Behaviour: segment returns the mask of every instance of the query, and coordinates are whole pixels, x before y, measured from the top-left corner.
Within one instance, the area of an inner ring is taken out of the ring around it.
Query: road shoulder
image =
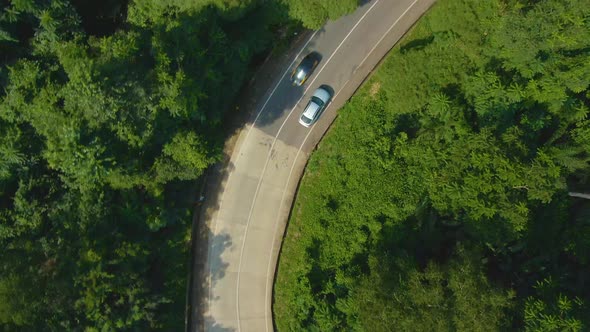
[[[298,35],[290,48],[282,54],[272,54],[267,57],[250,80],[246,83],[239,94],[227,120],[225,130],[227,137],[225,142],[221,160],[208,168],[197,185],[200,188],[193,214],[191,241],[190,270],[187,285],[187,304],[185,324],[187,332],[204,331],[206,324],[207,297],[205,293],[208,288],[208,261],[209,252],[208,244],[212,226],[211,222],[217,209],[217,202],[232,169],[230,162],[233,153],[238,150],[245,134],[252,124],[261,105],[292,60],[308,39],[313,31],[304,31]]]

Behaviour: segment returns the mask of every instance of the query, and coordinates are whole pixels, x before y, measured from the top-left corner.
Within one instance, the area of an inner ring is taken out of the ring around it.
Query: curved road
[[[267,93],[251,122],[241,131],[230,159],[223,171],[223,179],[219,185],[216,196],[209,197],[205,203],[204,224],[207,241],[207,259],[204,264],[205,280],[201,280],[200,305],[193,313],[197,330],[218,331],[273,331],[271,306],[274,275],[281,241],[298,182],[310,153],[336,116],[336,110],[341,107],[381,59],[411,26],[432,4],[435,0],[368,0],[352,14],[330,23],[312,34],[303,47]],[[309,129],[298,124],[299,116],[314,90],[321,85],[329,85],[335,92],[333,100],[317,123]],[[293,87],[288,80],[290,71],[302,57],[313,50],[323,55],[321,61],[313,74],[303,87]]]

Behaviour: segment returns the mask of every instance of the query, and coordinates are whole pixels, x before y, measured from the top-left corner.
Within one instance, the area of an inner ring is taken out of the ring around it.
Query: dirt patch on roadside
[[[371,85],[369,92],[370,96],[374,98],[378,92],[379,92],[381,87],[381,84],[378,80]]]

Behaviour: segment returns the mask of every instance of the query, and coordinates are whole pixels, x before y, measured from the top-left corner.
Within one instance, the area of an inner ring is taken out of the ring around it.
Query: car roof
[[[307,105],[303,113],[304,116],[310,119],[313,119],[320,108],[320,106],[312,100],[307,104]]]
[[[331,98],[331,94],[326,90],[322,88],[317,88],[319,89],[316,89],[313,96],[317,97],[325,103],[327,103],[330,98]]]
[[[308,71],[312,68],[314,64],[314,60],[310,57],[305,57],[301,62],[298,67],[298,70],[303,70]]]

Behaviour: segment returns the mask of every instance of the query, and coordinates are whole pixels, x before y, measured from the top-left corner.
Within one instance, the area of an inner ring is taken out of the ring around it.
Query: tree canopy
[[[496,331],[513,330],[548,331],[582,331],[590,328],[588,270],[590,201],[568,196],[568,191],[587,191],[590,171],[590,39],[590,8],[585,0],[509,1],[439,0],[341,111],[334,125],[310,159],[292,213],[282,250],[275,289],[274,312],[278,330],[439,331]]]
[[[307,19],[303,12],[293,9],[290,17],[290,2],[274,1],[197,0],[193,1],[114,0],[93,2],[74,0],[34,1],[36,0],[2,1],[0,18],[0,233],[0,331],[35,330],[41,331],[180,330],[183,325],[192,208],[195,201],[195,182],[208,166],[220,158],[223,139],[223,122],[237,93],[256,65],[279,43],[287,44],[294,31],[301,29],[300,19],[307,26],[317,26],[355,7],[355,2],[349,2],[344,11],[335,3],[316,2],[325,10],[319,18]]]

